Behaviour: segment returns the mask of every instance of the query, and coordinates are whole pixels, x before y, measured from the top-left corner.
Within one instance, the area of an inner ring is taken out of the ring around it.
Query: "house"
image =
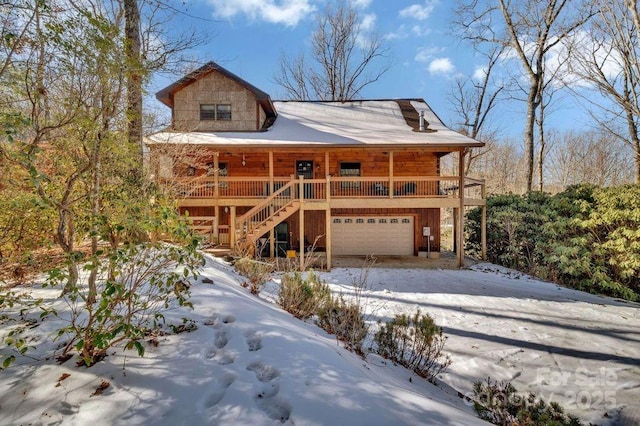
[[[464,176],[464,167],[457,168],[463,172],[455,176],[441,176],[440,169],[442,156],[453,155],[462,167],[469,150],[484,144],[446,128],[423,99],[398,99],[327,102],[272,101],[269,95],[215,63],[210,62],[157,93],[157,98],[172,110],[172,127],[146,137],[145,141],[153,160],[154,175],[160,184],[172,187],[178,196],[180,212],[187,212],[195,227],[208,233],[214,243],[233,246],[241,242],[252,245],[272,256],[286,249],[296,249],[301,258],[310,245],[325,251],[329,269],[333,255],[418,255],[427,246],[434,256],[440,252],[441,211],[447,208],[453,209],[456,229],[463,229],[465,207],[485,206],[483,181]],[[456,232],[458,264],[463,264],[463,232]]]

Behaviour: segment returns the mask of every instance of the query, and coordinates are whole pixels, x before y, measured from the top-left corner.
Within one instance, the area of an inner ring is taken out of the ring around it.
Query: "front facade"
[[[463,176],[441,176],[440,161],[443,156],[453,154],[461,166],[469,149],[483,144],[447,129],[422,99],[333,102],[273,102],[268,95],[214,63],[210,63],[156,94],[159,99],[172,109],[172,128],[146,137],[157,182],[175,189],[182,214],[187,212],[195,228],[207,234],[213,243],[232,247],[240,244],[251,247],[268,256],[278,255],[287,250],[296,250],[301,257],[311,248],[325,252],[329,269],[334,255],[417,255],[425,250],[437,256],[441,243],[440,223],[442,208],[453,208],[456,229],[462,229],[465,206],[484,206],[484,182]],[[462,232],[456,232],[458,262],[462,266]]]

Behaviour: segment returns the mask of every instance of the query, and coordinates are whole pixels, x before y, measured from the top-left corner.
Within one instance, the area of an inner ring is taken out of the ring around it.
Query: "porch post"
[[[273,151],[269,151],[269,194],[273,194],[274,190],[274,156]],[[269,254],[270,258],[275,258],[275,228],[272,228],[269,232]],[[272,206],[269,213],[271,217],[274,212]]]
[[[219,197],[219,152],[215,152],[213,160],[214,160],[214,198],[218,199]],[[216,215],[217,217],[217,213],[216,211]]]
[[[458,166],[459,180],[459,202],[460,202],[458,210],[457,249],[457,259],[458,267],[460,268],[464,266],[464,197],[465,174],[464,167],[465,150],[461,149],[459,152],[459,162]]]
[[[486,225],[487,217],[486,194],[486,186],[483,181],[482,190],[482,199],[484,203],[482,207],[481,214],[481,236],[482,256],[482,260],[486,261],[487,253],[487,244]]]
[[[325,253],[327,265],[327,270],[331,270],[332,260],[332,247],[331,249],[332,241],[331,226],[332,222],[331,211],[331,176],[327,173],[326,180],[326,195],[327,207],[325,211]]]
[[[236,206],[230,206],[230,244],[231,249],[233,249],[236,243]]]
[[[304,255],[305,257],[304,248],[304,186],[303,182],[304,180],[304,176],[300,174],[299,179],[299,200],[300,204],[299,213],[299,248],[300,268],[300,272],[304,271]]]
[[[219,226],[220,208],[218,204],[217,203],[214,207],[214,214],[213,233],[213,237],[215,241],[216,244],[219,244]]]
[[[325,228],[325,251],[327,266],[327,270],[331,271],[332,263],[332,251],[331,246],[332,242],[331,237],[331,228],[332,224],[331,209],[329,205],[325,212],[326,221]]]
[[[389,194],[390,198],[394,198],[394,155],[393,151],[389,151]]]

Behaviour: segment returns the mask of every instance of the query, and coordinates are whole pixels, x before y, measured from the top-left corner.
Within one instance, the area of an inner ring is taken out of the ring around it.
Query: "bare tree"
[[[344,2],[328,4],[324,12],[318,16],[318,22],[312,34],[311,65],[307,61],[303,53],[294,59],[281,57],[279,73],[274,80],[285,89],[287,98],[295,100],[309,100],[311,96],[318,100],[347,101],[358,97],[364,87],[377,81],[388,69],[388,65],[374,67],[377,61],[385,57],[387,50],[378,34],[365,34],[355,9]]]
[[[635,165],[636,182],[640,183],[640,32],[637,6],[632,2],[627,1],[626,5],[619,1],[593,0],[599,11],[583,37],[574,39],[571,48],[572,55],[571,70],[575,80],[570,80],[568,84],[573,85],[576,81],[595,90],[612,103],[593,101],[592,92],[580,87],[574,91],[592,103],[595,110],[591,115],[599,125],[626,143],[633,149]],[[616,122],[625,123],[626,131],[621,131]]]
[[[548,163],[549,187],[554,191],[560,191],[570,185],[585,183],[590,183],[602,186],[612,186],[624,184],[634,180],[631,164],[632,160],[628,155],[629,148],[606,130],[597,130],[584,132],[568,132],[558,136],[556,145],[549,153]]]
[[[478,47],[486,44],[504,46],[508,48],[511,55],[518,60],[526,76],[527,82],[521,88],[526,96],[525,101],[527,109],[524,130],[526,169],[526,191],[531,191],[533,187],[535,157],[536,123],[536,116],[543,99],[545,88],[551,77],[548,73],[550,55],[557,52],[559,46],[592,16],[592,12],[577,0],[535,0],[523,2],[518,0],[459,0],[457,27],[462,29],[464,37],[471,40]],[[520,76],[517,76],[513,82],[520,87]]]
[[[504,89],[502,82],[494,83],[493,72],[500,59],[504,49],[499,46],[487,53],[487,64],[482,69],[482,76],[479,80],[472,77],[455,79],[449,95],[452,107],[458,118],[456,125],[462,133],[474,139],[480,140],[486,144],[484,148],[471,151],[466,158],[465,173],[469,174],[475,160],[489,152],[496,137],[497,130],[490,122],[490,115],[499,99],[499,95]]]

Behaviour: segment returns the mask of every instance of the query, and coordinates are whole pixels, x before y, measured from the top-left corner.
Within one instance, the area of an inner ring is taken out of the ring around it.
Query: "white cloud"
[[[209,2],[214,9],[214,15],[220,18],[230,18],[240,14],[245,15],[253,20],[261,20],[269,23],[280,24],[293,27],[297,25],[301,20],[316,10],[309,0],[209,0]]]
[[[390,40],[403,39],[407,38],[409,35],[404,24],[401,24],[396,31],[385,34],[384,37],[386,40]]]
[[[435,58],[435,55],[444,51],[444,49],[440,47],[422,47],[424,48],[419,48],[414,60],[418,62],[422,62],[426,63],[429,62]]]
[[[365,14],[362,19],[361,23],[361,27],[360,27],[362,31],[367,32],[372,31],[375,27],[376,19],[377,19],[376,15],[372,13],[373,14]]]
[[[350,2],[352,6],[358,8],[365,9],[371,4],[372,0],[351,0]]]
[[[484,79],[486,75],[487,67],[483,66],[477,66],[474,70],[473,74],[472,75],[473,80],[480,81]]]
[[[452,73],[455,69],[455,67],[449,58],[443,57],[445,58],[437,58],[431,61],[427,69],[430,74],[448,74]]]
[[[435,8],[439,1],[440,0],[425,0],[423,4],[414,4],[403,9],[399,11],[399,16],[403,18],[410,18],[420,20],[424,20],[428,19]]]

